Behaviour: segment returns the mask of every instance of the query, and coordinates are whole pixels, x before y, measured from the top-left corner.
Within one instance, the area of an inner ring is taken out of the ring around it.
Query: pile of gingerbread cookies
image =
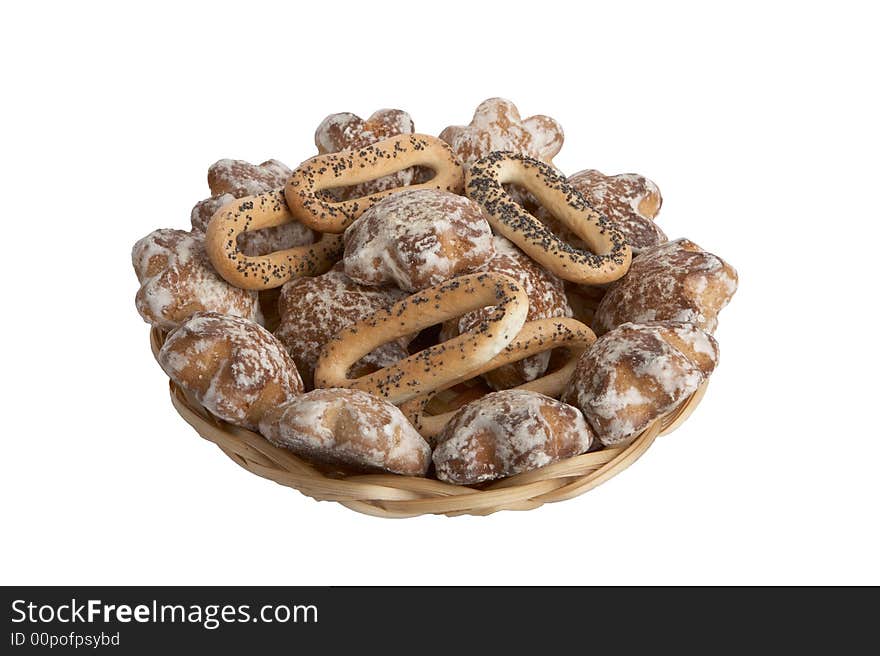
[[[322,468],[433,477],[465,486],[506,477],[593,450],[627,445],[654,421],[677,408],[704,384],[718,363],[717,316],[736,291],[737,274],[729,264],[686,239],[670,240],[654,221],[662,203],[658,186],[639,174],[604,175],[593,169],[566,176],[552,164],[564,141],[560,124],[545,115],[522,119],[512,102],[496,98],[480,103],[469,126],[449,126],[437,137],[416,133],[411,117],[401,110],[380,110],[365,120],[349,113],[330,115],[314,133],[318,153],[292,170],[275,159],[258,165],[224,158],[207,171],[211,195],[193,207],[190,230],[158,229],[137,242],[131,255],[140,286],[135,302],[140,315],[166,337],[157,359],[167,375],[221,421],[252,430]]]

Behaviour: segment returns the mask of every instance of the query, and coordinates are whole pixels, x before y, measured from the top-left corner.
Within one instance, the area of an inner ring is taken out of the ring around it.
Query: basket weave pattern
[[[183,389],[170,381],[171,400],[178,413],[204,438],[214,443],[235,462],[252,473],[298,491],[317,500],[336,501],[360,513],[389,518],[404,518],[425,514],[464,515],[486,515],[502,510],[530,510],[547,503],[569,499],[584,493],[613,477],[638,459],[651,445],[657,437],[675,430],[693,411],[705,393],[706,383],[674,410],[651,423],[634,441],[624,447],[610,448],[573,457],[544,467],[479,486],[459,486],[432,479],[386,474],[346,474],[342,472],[324,472],[285,449],[274,446],[257,433],[231,425],[214,417]],[[151,331],[151,348],[156,356],[164,341],[165,334],[154,327]]]

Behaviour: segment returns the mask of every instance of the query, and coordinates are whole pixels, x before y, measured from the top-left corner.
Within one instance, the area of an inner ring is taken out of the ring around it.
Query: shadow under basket
[[[706,382],[674,410],[656,419],[628,445],[586,453],[534,470],[476,486],[459,486],[432,479],[391,474],[366,474],[323,470],[285,449],[274,446],[258,433],[229,424],[213,416],[187,392],[170,380],[171,400],[178,413],[204,438],[214,443],[235,462],[249,472],[296,490],[317,500],[334,501],[358,512],[385,518],[407,518],[425,514],[462,515],[488,515],[501,510],[531,510],[547,503],[570,499],[591,490],[627,468],[647,450],[658,436],[670,433],[681,425],[694,410],[706,392]],[[154,355],[158,354],[167,334],[153,327],[151,331],[151,345]]]

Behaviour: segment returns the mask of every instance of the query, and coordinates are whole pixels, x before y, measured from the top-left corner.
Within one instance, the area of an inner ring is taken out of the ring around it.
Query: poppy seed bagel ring
[[[526,322],[517,336],[494,358],[469,374],[469,378],[491,371],[497,368],[558,347],[566,347],[569,351],[565,364],[557,369],[538,378],[513,388],[535,392],[551,397],[560,395],[575,369],[580,356],[597,338],[589,327],[574,319],[568,318],[548,318]],[[410,400],[401,406],[402,411],[421,434],[428,439],[437,436],[458,410],[435,415],[426,414],[425,409],[433,394],[463,382],[466,378],[453,381],[429,394]]]
[[[481,205],[496,232],[507,238],[533,259],[557,276],[572,282],[591,285],[609,283],[622,277],[627,271],[632,259],[631,249],[620,232],[590,206],[581,194],[566,182],[565,178],[549,165],[531,157],[507,151],[495,151],[474,163],[466,174],[465,194]],[[507,183],[519,185],[534,195],[552,215],[586,243],[592,252],[573,248],[512,199],[502,185]]]
[[[435,137],[419,134],[402,134],[354,150],[320,155],[305,161],[291,174],[284,191],[290,210],[298,221],[317,231],[328,233],[341,233],[364,212],[385,197],[403,190],[434,189],[460,194],[463,186],[463,168],[449,145]],[[367,196],[337,202],[320,193],[330,189],[361,184],[416,166],[428,167],[436,173],[433,178],[424,183],[382,190]]]
[[[513,340],[523,327],[528,310],[528,297],[523,288],[508,276],[492,273],[480,273],[458,277],[416,293],[375,314],[340,331],[324,345],[318,360],[314,377],[316,386],[353,388],[369,392],[394,404],[398,404],[447,386],[452,381],[465,380],[497,355]],[[486,306],[494,306],[491,315],[471,329],[450,340],[430,347],[373,373],[354,379],[347,378],[350,367],[362,357],[381,345],[403,336]]]
[[[225,280],[239,288],[254,290],[261,290],[279,287],[292,278],[300,276],[314,276],[329,270],[342,254],[343,242],[341,235],[323,234],[316,242],[259,256],[246,256],[239,250],[238,236],[247,232],[290,223],[295,221],[288,208],[282,189],[278,189],[236,200],[220,208],[211,219],[205,234],[205,248],[212,265]]]

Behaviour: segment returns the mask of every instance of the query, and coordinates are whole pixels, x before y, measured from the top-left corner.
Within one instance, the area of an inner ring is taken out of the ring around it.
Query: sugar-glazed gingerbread
[[[287,448],[307,459],[329,465],[368,472],[388,472],[401,475],[424,476],[430,464],[431,448],[409,423],[397,407],[363,391],[351,389],[317,389],[283,403],[267,412],[260,423],[260,432],[273,444]]]
[[[600,334],[626,322],[642,322],[658,320],[687,321],[711,333],[716,329],[719,311],[729,302],[737,288],[738,278],[735,269],[719,257],[705,251],[690,240],[679,239],[644,250],[636,259],[625,277],[610,287],[596,310],[593,325],[595,331]]]
[[[200,403],[216,416],[233,424],[254,429],[265,412],[302,392],[303,385],[294,363],[279,341],[262,326],[241,318],[209,312],[197,313],[169,336],[160,350],[157,358],[163,369],[173,381],[193,394]]]
[[[393,284],[401,289],[412,292],[438,284],[448,279],[480,269],[494,254],[492,233],[479,205],[465,197],[447,192],[429,189],[403,191],[387,197],[369,209],[344,232],[344,265],[346,273],[355,281],[365,284]]]
[[[562,128],[556,120],[544,115],[538,115],[522,119],[516,107],[511,101],[501,98],[491,98],[482,102],[476,109],[470,124],[466,126],[449,126],[441,132],[440,137],[450,145],[465,167],[469,168],[474,162],[488,155],[493,151],[509,151],[529,156],[549,164],[562,147],[564,137]]]
[[[663,321],[640,324],[626,323],[601,336],[582,356],[561,398],[582,411],[602,444],[609,446],[627,443],[654,420],[672,410],[700,387],[716,367],[718,356],[718,345],[710,335],[690,323]]]
[[[232,286],[216,273],[207,255],[202,237],[198,234],[172,229],[158,229],[136,242],[132,251],[132,263],[141,286],[136,295],[136,307],[145,321],[161,329],[170,330],[177,327],[197,312],[212,311],[262,322],[263,318],[256,293]]]
[[[592,432],[578,409],[537,393],[523,390],[507,390],[492,393],[465,406],[457,412],[438,437],[433,456],[437,477],[441,480],[455,484],[472,485],[536,469],[585,452],[591,447]]]
[[[642,175],[629,173],[607,176],[596,170],[587,169],[567,177],[567,181],[571,186],[581,193],[591,206],[621,232],[635,254],[645,249],[667,241],[666,235],[654,221],[662,204],[662,197],[656,184]]]

